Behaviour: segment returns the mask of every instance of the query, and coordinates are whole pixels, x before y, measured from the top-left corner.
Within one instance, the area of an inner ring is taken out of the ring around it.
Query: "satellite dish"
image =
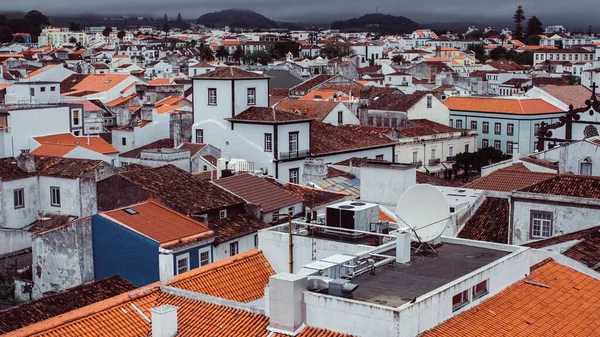
[[[441,236],[450,220],[450,216],[449,205],[444,194],[434,186],[427,184],[418,184],[411,187],[403,193],[398,202],[396,208],[396,214],[399,220],[398,224],[401,229],[403,224],[412,230],[412,240],[422,242],[429,242],[434,240]]]

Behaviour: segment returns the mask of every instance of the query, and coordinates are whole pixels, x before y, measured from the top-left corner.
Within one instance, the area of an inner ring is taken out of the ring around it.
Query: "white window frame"
[[[265,133],[264,136],[264,151],[267,152],[271,152],[273,151],[272,134],[270,133]]]
[[[289,170],[289,182],[292,183],[298,184],[299,182],[299,168],[294,168]],[[293,180],[292,177],[292,173],[294,173]]]
[[[51,186],[50,189],[50,202],[51,206],[56,207],[61,207],[61,202],[60,187],[56,186]],[[56,202],[56,199],[58,199],[58,202]],[[57,191],[57,193],[54,192]]]
[[[512,123],[508,123],[507,126],[507,135],[509,136],[513,136],[514,134],[514,124]]]
[[[176,275],[178,275],[186,272],[190,270],[190,258],[189,253],[184,253],[186,254],[177,255],[176,258],[176,266],[175,264],[176,270]],[[186,270],[184,271],[180,271],[180,269],[179,262],[183,260],[186,260]]]
[[[489,294],[489,279],[481,282],[472,287],[472,300],[475,300],[483,297],[488,294]],[[485,290],[479,293],[476,292],[478,286],[479,286],[482,285],[485,287]]]
[[[591,161],[581,161],[579,167],[579,174],[582,175],[591,176],[593,171],[592,170],[593,166]]]
[[[530,236],[532,239],[543,238],[548,238],[552,237],[553,231],[553,212],[535,210],[531,210],[530,232]],[[536,226],[540,227],[536,230]],[[545,227],[548,227],[546,232]]]
[[[227,216],[227,211],[225,208],[224,210],[220,210],[219,213],[219,215],[220,219],[226,218]]]
[[[499,150],[501,150],[501,141],[499,140],[494,140],[494,149]]]
[[[216,106],[217,104],[217,89],[215,88],[208,88],[208,99],[207,101],[209,106]]]
[[[248,88],[247,91],[247,105],[256,105],[256,88]]]
[[[210,246],[208,246],[198,250],[199,267],[212,263],[212,258],[211,253]],[[202,264],[203,260],[202,259],[202,255],[203,253],[207,253],[208,255],[208,263],[204,264]]]
[[[469,290],[464,290],[453,296],[451,304],[452,304],[452,310],[453,312],[457,311],[466,306],[470,303],[470,294]],[[453,302],[454,302],[454,298],[460,296],[461,302],[455,305]]]
[[[233,256],[239,254],[239,241],[234,241],[229,243],[229,252],[230,256]],[[235,249],[235,253],[233,253],[233,249],[232,251],[233,246]]]
[[[13,199],[14,209],[20,209],[25,207],[24,192],[24,188],[18,188],[13,190]]]

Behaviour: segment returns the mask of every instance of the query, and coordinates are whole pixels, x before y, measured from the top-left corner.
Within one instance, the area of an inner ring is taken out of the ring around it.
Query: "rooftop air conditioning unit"
[[[331,228],[331,231],[335,231],[335,228],[340,228],[364,231],[369,232],[371,223],[378,223],[378,214],[379,208],[377,204],[366,203],[355,201],[345,201],[327,207],[326,214],[326,226]],[[352,235],[360,235],[360,233],[354,233],[346,231],[337,231],[341,234]]]

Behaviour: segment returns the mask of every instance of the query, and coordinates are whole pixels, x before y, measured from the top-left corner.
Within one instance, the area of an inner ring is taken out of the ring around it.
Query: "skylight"
[[[130,208],[126,208],[125,210],[124,208],[124,212],[129,213],[127,214],[133,215],[140,214],[135,210]]]

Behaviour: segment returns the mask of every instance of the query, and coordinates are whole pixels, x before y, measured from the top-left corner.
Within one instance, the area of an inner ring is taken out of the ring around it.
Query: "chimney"
[[[569,158],[568,153],[568,149],[569,143],[565,142],[566,143],[561,143],[559,149],[559,169],[558,173],[564,173],[568,171],[567,168]]]
[[[178,324],[177,313],[178,307],[170,305],[163,305],[158,307],[152,308],[150,310],[152,314],[152,337],[172,337],[176,335],[178,331]]]
[[[29,153],[30,149],[22,149],[20,155],[16,158],[17,162],[17,167],[26,172],[31,173],[36,171],[34,156]]]
[[[269,278],[268,293],[268,315],[270,319],[270,323],[268,329],[271,331],[283,332],[286,334],[295,335],[302,326],[304,322],[303,306],[303,292],[308,289],[308,282],[307,277],[284,272],[274,275]]]
[[[178,148],[181,142],[181,121],[180,123],[181,114],[179,115],[175,115],[173,121],[173,132],[174,148]]]
[[[161,284],[165,284],[173,280],[174,276],[174,261],[173,263],[174,258],[172,254],[172,251],[161,248],[159,248],[159,279]]]
[[[226,161],[224,158],[221,158],[217,159],[217,176],[216,178],[217,180],[221,178],[222,176],[222,171],[226,169],[227,168]]]
[[[519,146],[518,143],[514,143],[513,146],[512,160],[512,164],[517,164],[520,160]]]
[[[411,233],[407,230],[397,234],[396,243],[396,263],[406,263],[410,262],[411,254]]]

